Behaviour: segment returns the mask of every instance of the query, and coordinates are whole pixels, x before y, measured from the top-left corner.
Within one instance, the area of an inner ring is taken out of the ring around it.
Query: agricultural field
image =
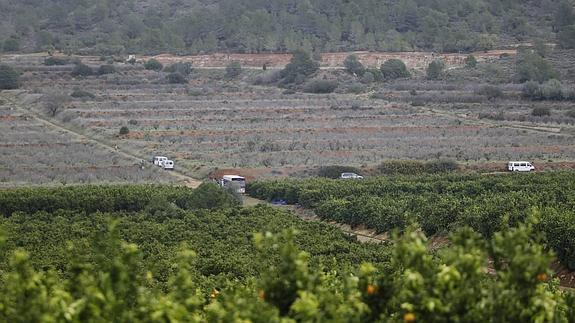
[[[175,160],[179,172],[202,179],[215,168],[242,169],[256,177],[289,174],[324,165],[370,166],[391,159],[435,160],[451,159],[468,166],[490,164],[492,168],[503,170],[506,160],[530,160],[543,167],[557,163],[570,163],[575,157],[575,119],[568,116],[572,104],[560,101],[527,101],[521,97],[522,86],[512,81],[513,57],[509,55],[480,63],[478,68],[471,72],[457,65],[450,67],[444,80],[426,81],[421,70],[413,69],[414,79],[367,85],[361,83],[343,70],[323,70],[315,77],[338,81],[339,86],[332,94],[312,94],[289,90],[266,84],[277,77],[278,71],[244,70],[237,79],[227,79],[223,69],[205,67],[192,70],[187,84],[167,84],[165,73],[145,70],[141,64],[131,65],[116,63],[116,73],[98,76],[71,77],[72,66],[43,66],[41,57],[11,57],[12,62],[26,72],[22,77],[23,90],[30,95],[21,95],[14,100],[26,100],[24,106],[35,113],[46,114],[43,95],[80,93],[57,110],[54,120],[98,140],[145,160],[156,154],[168,155]],[[535,117],[530,114],[537,106],[552,110],[549,116]],[[95,57],[87,57],[84,61],[96,68],[100,63]],[[497,92],[493,98],[489,93],[490,84],[496,84]],[[119,135],[121,127],[127,127],[130,133]],[[564,62],[559,52],[555,61]]]
[[[329,224],[300,220],[288,211],[264,205],[243,209],[233,197],[213,184],[203,184],[195,190],[171,186],[80,186],[61,188],[25,188],[0,191],[0,320],[10,322],[54,321],[61,322],[109,321],[114,322],[227,322],[240,320],[254,322],[314,321],[374,322],[453,321],[480,322],[499,319],[504,322],[527,321],[537,316],[543,322],[573,322],[575,299],[571,291],[561,289],[551,270],[553,255],[547,252],[532,226],[523,223],[496,233],[488,240],[468,229],[454,230],[448,246],[435,247],[421,232],[408,227],[403,235],[396,234],[386,243],[361,243]]]
[[[63,185],[70,184],[128,182],[136,183],[141,182],[167,182],[171,180],[147,165],[143,170],[138,162],[119,154],[115,151],[104,148],[98,144],[35,117],[26,111],[19,109],[8,100],[0,100],[0,130],[2,137],[0,144],[0,152],[4,157],[0,162],[0,187],[8,187],[16,185],[43,184],[50,184]]]

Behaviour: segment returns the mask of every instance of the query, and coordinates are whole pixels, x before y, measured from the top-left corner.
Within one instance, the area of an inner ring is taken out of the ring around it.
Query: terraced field
[[[334,94],[315,94],[295,93],[273,86],[253,86],[254,78],[271,71],[245,70],[238,80],[226,80],[223,70],[196,69],[184,85],[167,84],[164,73],[145,70],[141,65],[116,64],[118,73],[77,79],[70,76],[72,66],[46,67],[37,59],[21,62],[27,109],[37,114],[46,114],[42,95],[53,92],[68,94],[81,89],[94,97],[75,98],[63,105],[54,120],[144,160],[159,153],[174,159],[179,170],[190,176],[203,177],[215,168],[267,169],[279,173],[288,168],[304,169],[329,164],[372,165],[388,159],[422,159],[450,158],[466,164],[501,163],[511,159],[525,159],[540,163],[572,161],[575,157],[574,121],[560,117],[571,106],[566,103],[523,101],[518,93],[522,87],[512,84],[503,85],[504,98],[492,101],[476,93],[481,84],[472,81],[450,82],[432,82],[420,80],[373,85],[356,94],[346,91],[349,78],[343,70],[322,71],[319,77],[340,79],[340,86]],[[114,169],[132,166],[93,151],[93,160],[106,160],[92,163],[97,167]],[[92,149],[88,145],[51,139],[49,144],[59,146],[63,154]],[[539,105],[552,106],[556,118],[532,118],[529,111]],[[129,134],[119,136],[119,128],[129,127]],[[82,167],[80,162],[71,158],[67,165]]]

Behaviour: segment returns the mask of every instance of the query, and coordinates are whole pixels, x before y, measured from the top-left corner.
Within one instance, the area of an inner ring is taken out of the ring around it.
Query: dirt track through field
[[[18,111],[35,119],[35,120],[48,127],[65,133],[83,142],[90,142],[103,149],[111,151],[116,154],[138,163],[148,160],[148,158],[144,156],[139,156],[130,152],[124,151],[118,147],[115,147],[102,141],[86,135],[76,130],[68,128],[25,107],[16,101],[15,97],[24,92],[18,91],[3,91],[1,95],[2,99],[8,102]],[[177,178],[179,182],[180,182],[187,187],[194,188],[198,187],[202,182],[175,170],[173,171],[166,171],[166,173]],[[10,96],[4,94],[11,94]]]

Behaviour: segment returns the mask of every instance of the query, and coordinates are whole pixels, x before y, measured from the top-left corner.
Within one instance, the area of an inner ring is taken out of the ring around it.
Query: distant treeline
[[[301,49],[311,52],[357,50],[385,50],[390,51],[431,50],[443,52],[469,51],[489,49],[503,43],[528,41],[538,39],[554,41],[556,32],[566,31],[558,39],[570,39],[571,28],[575,22],[572,0],[521,1],[517,0],[410,0],[401,1],[347,0],[216,0],[212,1],[172,0],[167,1],[153,0],[144,1],[122,0],[34,0],[18,1],[0,0],[0,39],[4,51],[27,51],[56,49],[72,53],[122,54],[131,52],[146,53],[169,52],[184,54],[206,53],[219,51],[240,52],[285,52]]]

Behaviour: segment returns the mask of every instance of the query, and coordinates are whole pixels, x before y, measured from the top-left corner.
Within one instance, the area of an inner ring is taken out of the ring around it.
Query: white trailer
[[[162,163],[162,165],[163,169],[168,170],[173,170],[174,168],[174,162],[171,160],[164,160]]]

